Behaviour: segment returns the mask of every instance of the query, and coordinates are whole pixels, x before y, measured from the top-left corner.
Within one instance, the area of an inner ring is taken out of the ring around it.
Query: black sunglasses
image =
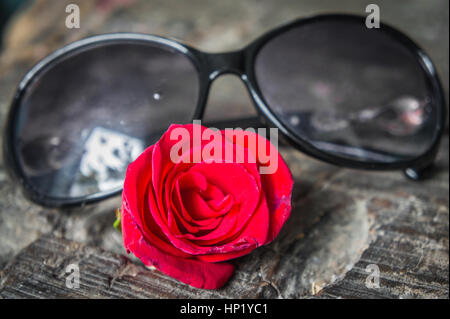
[[[127,165],[147,147],[156,141],[171,123],[187,123],[203,116],[211,83],[219,76],[226,73],[237,74],[245,84],[262,119],[268,120],[266,124],[277,127],[288,142],[302,152],[329,163],[352,168],[384,170],[389,169],[403,169],[409,178],[419,179],[434,160],[445,125],[446,111],[441,85],[431,60],[415,43],[402,33],[386,25],[376,29],[367,29],[364,17],[345,15],[324,15],[295,21],[265,34],[242,50],[225,53],[206,53],[172,40],[152,35],[125,33],[100,35],[81,40],[63,47],[41,61],[28,72],[20,83],[13,100],[6,128],[4,155],[8,166],[21,183],[30,199],[42,205],[59,207],[94,202],[120,193]],[[260,125],[252,119],[233,123],[210,123],[216,127]]]

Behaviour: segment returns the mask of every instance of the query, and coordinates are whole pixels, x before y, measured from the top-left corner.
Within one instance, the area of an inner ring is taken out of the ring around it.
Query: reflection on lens
[[[366,123],[373,126],[376,129],[380,129],[394,136],[404,136],[413,135],[420,130],[427,119],[425,118],[429,112],[427,109],[427,101],[420,101],[412,97],[406,96],[390,101],[384,105],[359,110],[351,113],[338,113],[334,111],[323,112],[319,111],[313,114],[311,120],[311,125],[316,129],[325,132],[325,131],[332,132],[344,129],[359,123]]]
[[[189,58],[169,48],[146,42],[119,42],[115,41],[82,49],[63,58],[40,74],[29,86],[20,105],[14,138],[16,152],[25,174],[34,188],[44,195],[57,198],[72,198],[121,189],[127,166],[147,147],[157,141],[171,123],[186,123],[191,121],[198,98],[199,82],[197,70]]]
[[[126,169],[129,163],[142,153],[144,149],[144,145],[142,140],[125,135],[118,132],[100,127],[96,127],[92,131],[84,144],[84,152],[80,161],[80,168],[75,177],[75,181],[70,188],[69,195],[73,197],[83,196],[86,192],[93,193],[100,191],[107,191],[121,187],[123,182],[123,173]]]
[[[394,162],[415,158],[428,150],[432,143],[437,122],[437,108],[432,105],[432,94],[428,86],[425,73],[416,55],[383,29],[366,29],[363,19],[347,20],[319,20],[300,27],[294,27],[272,39],[261,48],[256,58],[255,71],[258,86],[265,100],[273,112],[295,135],[306,140],[321,150],[343,157],[361,161]]]

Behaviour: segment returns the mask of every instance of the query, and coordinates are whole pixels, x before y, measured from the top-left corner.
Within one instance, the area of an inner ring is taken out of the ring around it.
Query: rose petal
[[[216,289],[221,287],[226,283],[233,273],[234,269],[233,265],[226,263],[212,263],[173,256],[151,244],[144,238],[141,231],[138,226],[132,218],[127,207],[123,207],[122,212],[122,224],[128,225],[123,230],[123,235],[126,240],[124,243],[126,249],[134,253],[142,262],[148,266],[154,266],[160,271],[167,275],[187,284],[197,288],[208,289]]]
[[[144,151],[135,161],[128,166],[122,196],[122,207],[129,211],[134,222],[144,231],[145,237],[149,240],[156,246],[174,255],[183,256],[190,256],[174,247],[153,221],[152,215],[148,211],[148,207],[145,203],[149,197],[146,193],[148,189],[149,181],[151,177],[152,169],[150,163],[153,145]],[[131,232],[127,231],[128,223],[121,222],[123,234]],[[123,235],[124,245],[128,239],[126,235]]]
[[[293,185],[293,179],[289,169],[285,162],[274,146],[266,139],[260,135],[250,132],[246,132],[234,131],[235,143],[241,143],[241,147],[246,147],[249,151],[253,152],[259,165],[262,165],[259,154],[264,149],[259,145],[265,145],[265,151],[269,150],[270,157],[269,162],[275,160],[278,162],[276,171],[271,174],[260,174],[261,184],[269,207],[270,215],[270,225],[269,234],[267,239],[267,243],[271,242],[278,234],[287,219],[289,218],[291,209],[291,197]],[[244,139],[244,133],[251,138]],[[225,131],[221,132],[225,137]]]
[[[223,261],[243,255],[238,252],[245,250],[248,252],[267,243],[267,239],[269,232],[269,212],[265,200],[262,198],[257,210],[255,212],[245,227],[242,227],[241,231],[235,233],[235,238],[220,246],[212,246],[218,248],[205,255],[211,255],[207,258],[203,255],[198,256],[199,259],[207,260],[208,258],[214,261]],[[206,245],[211,245],[213,244],[207,241]],[[211,256],[216,254],[218,256]]]
[[[185,206],[192,217],[196,220],[201,220],[220,217],[224,215],[231,209],[234,204],[234,200],[231,194],[226,195],[222,200],[213,200],[206,202],[198,192],[193,191],[189,191],[182,194],[182,199],[185,204]]]

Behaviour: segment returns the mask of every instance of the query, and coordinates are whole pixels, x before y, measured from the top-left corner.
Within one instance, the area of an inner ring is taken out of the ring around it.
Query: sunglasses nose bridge
[[[240,76],[245,73],[245,58],[244,51],[240,50],[239,51],[235,51],[223,53],[212,53],[207,55],[207,61],[209,72],[209,78],[211,82],[221,75],[231,73]]]

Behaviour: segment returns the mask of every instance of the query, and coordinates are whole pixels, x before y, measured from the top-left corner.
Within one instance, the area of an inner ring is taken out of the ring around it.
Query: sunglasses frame
[[[207,53],[174,40],[158,36],[138,33],[116,33],[97,35],[74,42],[57,50],[37,63],[24,77],[19,84],[13,99],[7,121],[3,147],[6,166],[13,177],[19,181],[23,188],[25,196],[34,202],[47,207],[66,207],[83,205],[103,200],[121,193],[122,188],[75,198],[64,198],[48,196],[39,192],[28,180],[18,158],[13,139],[22,99],[28,87],[37,76],[71,54],[91,46],[115,42],[140,42],[153,43],[171,48],[190,58],[198,72],[200,86],[197,104],[192,119],[202,119],[207,103],[210,86],[215,79],[224,74],[235,74],[243,81],[258,112],[261,125],[276,127],[282,132],[281,136],[285,138],[289,144],[298,150],[310,156],[334,165],[356,169],[379,170],[387,170],[402,169],[410,179],[417,180],[422,178],[435,159],[446,124],[446,109],[443,90],[436,70],[428,55],[405,34],[385,24],[381,24],[379,31],[384,32],[400,43],[416,56],[417,60],[423,68],[427,83],[432,93],[432,103],[437,109],[437,115],[439,122],[436,126],[432,143],[429,149],[422,154],[410,160],[387,163],[355,160],[330,154],[315,147],[305,139],[300,138],[281,121],[266,102],[258,86],[254,70],[255,60],[260,49],[269,41],[285,31],[319,21],[352,21],[356,23],[365,23],[365,17],[345,14],[329,14],[298,19],[264,34],[242,49],[224,53]]]

